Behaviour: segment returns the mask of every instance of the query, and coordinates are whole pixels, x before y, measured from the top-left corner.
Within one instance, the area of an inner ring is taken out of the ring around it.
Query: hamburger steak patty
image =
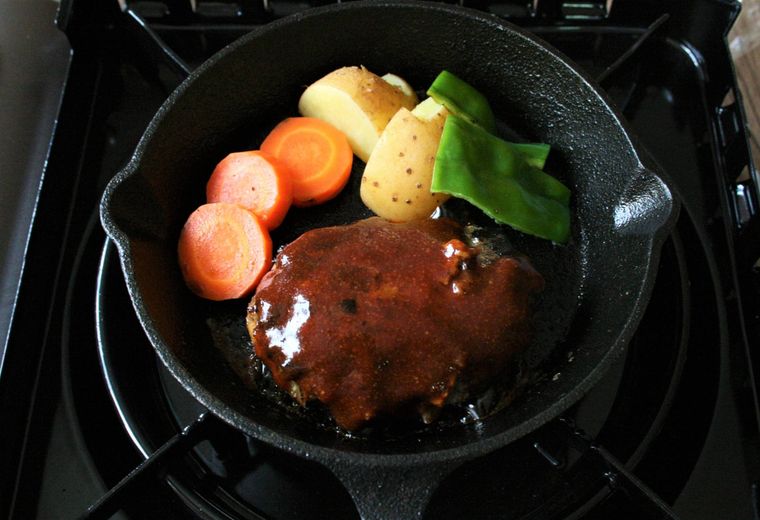
[[[396,225],[375,217],[347,226],[331,227],[309,231],[282,249],[272,270],[263,278],[248,308],[247,324],[257,356],[267,365],[276,383],[302,404],[318,399],[328,408],[338,425],[349,430],[358,429],[376,417],[423,412],[443,407],[456,384],[472,390],[482,389],[506,370],[515,354],[524,349],[530,339],[531,296],[543,289],[544,280],[522,257],[499,257],[488,263],[479,260],[479,250],[465,244],[460,225],[444,218]]]

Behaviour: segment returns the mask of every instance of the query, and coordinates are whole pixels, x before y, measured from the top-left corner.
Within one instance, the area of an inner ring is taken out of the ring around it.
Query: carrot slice
[[[256,286],[270,266],[272,257],[272,243],[267,229],[253,213],[238,205],[226,203],[211,203],[200,206],[190,215],[183,228],[179,238],[178,251],[180,267],[186,283],[191,290],[201,297],[216,301],[238,298],[248,295]]]
[[[292,201],[292,183],[290,174],[278,160],[268,153],[256,150],[232,153],[227,156],[216,166],[206,186],[207,203],[222,202],[237,204],[253,212],[269,230],[276,228],[283,221]]]
[[[266,138],[260,148],[274,156],[286,167],[291,174],[293,182],[293,204],[300,207],[309,206],[322,203],[336,196],[346,184],[350,175],[353,158],[353,153],[344,134],[328,123],[319,119],[307,117],[294,117],[285,120],[276,126]]]

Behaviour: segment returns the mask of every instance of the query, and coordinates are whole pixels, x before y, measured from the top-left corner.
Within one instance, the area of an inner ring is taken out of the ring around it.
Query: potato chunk
[[[391,73],[388,73],[382,76],[382,79],[388,83],[401,90],[407,98],[410,105],[414,106],[418,103],[418,99],[416,93],[408,82],[399,76]]]
[[[362,180],[360,194],[363,201],[377,215],[394,222],[400,222],[426,218],[430,216],[436,208],[448,198],[446,194],[430,192],[434,162],[444,123],[448,112],[441,106],[431,106],[428,102],[423,102],[425,110],[416,109],[412,112],[404,108],[400,109],[387,125],[378,142],[366,166]],[[415,113],[420,113],[422,117],[417,117]]]
[[[416,95],[412,98],[399,86],[395,86],[363,67],[343,67],[330,73],[309,86],[302,95],[299,101],[299,111],[302,115],[321,119],[329,123],[345,134],[355,154],[363,161],[367,161],[387,123],[400,108],[405,107],[411,109],[416,105]]]

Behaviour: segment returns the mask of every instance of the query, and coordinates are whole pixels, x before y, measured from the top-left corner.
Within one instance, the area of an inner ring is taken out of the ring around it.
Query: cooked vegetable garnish
[[[416,93],[411,85],[405,80],[396,74],[388,73],[380,77],[386,82],[400,90],[407,99],[407,103],[402,106],[406,107],[413,106],[418,103],[418,99]]]
[[[496,128],[494,115],[486,98],[471,85],[444,69],[436,78],[427,91],[428,95],[448,108],[450,112],[482,127],[489,132],[494,133]]]
[[[298,103],[299,112],[302,116],[319,118],[329,123],[345,134],[355,154],[362,160],[366,162],[386,124],[401,107],[411,109],[417,104],[417,98],[414,92],[402,78],[394,75],[382,78],[363,67],[352,66],[339,68],[313,83],[303,93]]]
[[[284,120],[274,128],[261,145],[261,150],[274,156],[290,172],[293,183],[293,204],[300,207],[309,206],[322,203],[336,196],[343,188],[348,180],[352,166],[353,154],[345,135],[328,123],[319,119],[307,117],[295,117]]]
[[[220,203],[203,204],[191,214],[181,232],[178,247],[179,264],[186,283],[191,290],[201,297],[212,300],[223,300],[239,298],[251,293],[271,264],[272,245],[268,230],[253,213],[236,204]]]
[[[449,115],[444,126],[435,162],[431,191],[447,193],[468,201],[499,222],[505,223],[521,231],[560,243],[567,242],[570,230],[569,189],[556,179],[532,165],[519,148],[456,116]]]
[[[426,110],[420,118],[416,107],[412,112],[404,108],[400,109],[387,125],[367,163],[362,180],[360,194],[365,205],[378,215],[390,221],[399,222],[428,218],[438,206],[448,198],[447,194],[429,192],[435,157],[447,112],[443,106],[434,103],[440,110]]]
[[[524,155],[527,162],[532,166],[539,169],[543,169],[551,148],[548,144],[540,143],[509,143],[517,150]]]
[[[232,153],[225,157],[215,168],[206,186],[207,203],[224,202],[240,205],[256,214],[265,226],[270,230],[276,228],[283,220],[291,204],[293,196],[292,180],[289,172],[277,159],[268,153],[257,150]]]

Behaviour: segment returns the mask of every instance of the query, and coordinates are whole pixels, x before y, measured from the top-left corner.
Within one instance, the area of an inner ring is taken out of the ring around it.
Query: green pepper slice
[[[477,124],[493,134],[496,130],[495,117],[486,98],[480,92],[463,80],[451,73],[444,70],[437,77],[426,93],[437,102],[447,107],[450,112],[462,117],[472,123]],[[550,149],[549,145],[541,143],[515,143],[516,147],[526,156],[530,164],[540,169],[544,167]]]
[[[551,148],[548,144],[540,143],[507,143],[513,146],[516,150],[522,153],[529,165],[539,169],[543,169]]]
[[[431,191],[447,193],[468,201],[499,222],[507,224],[520,231],[560,243],[566,243],[570,235],[570,213],[569,208],[570,190],[558,180],[542,171],[529,161],[519,146],[501,139],[455,115],[449,115],[446,120],[435,160]]]
[[[481,126],[489,132],[494,133],[496,130],[495,117],[485,96],[469,84],[448,71],[441,71],[427,91],[427,95],[446,107],[450,112],[464,118],[470,122]]]

